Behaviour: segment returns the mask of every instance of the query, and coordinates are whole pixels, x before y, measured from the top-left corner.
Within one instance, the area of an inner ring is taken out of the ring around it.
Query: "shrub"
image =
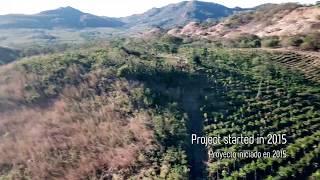
[[[304,41],[301,45],[301,49],[306,50],[316,50],[320,49],[320,33],[310,33],[312,34],[308,34],[304,39]]]
[[[162,41],[170,44],[174,44],[178,45],[182,44],[183,40],[184,39],[174,36],[166,35],[162,37]]]
[[[271,36],[273,37],[268,37],[262,40],[262,46],[265,47],[279,47],[280,45],[280,40],[278,36]]]
[[[254,19],[254,15],[251,13],[247,13],[249,14],[242,14],[238,15],[238,14],[233,16],[229,19],[225,25],[230,28],[236,28],[240,26],[248,23],[252,20]]]
[[[236,41],[238,42],[238,46],[241,48],[256,48],[261,47],[261,40],[258,36],[251,34],[242,34],[242,35],[238,37]]]
[[[289,45],[288,43],[288,45],[298,47],[303,43],[303,37],[299,35],[295,35],[297,36],[290,37],[288,40]]]
[[[196,53],[198,52],[194,51],[193,50],[191,57],[191,61],[190,61],[192,64],[199,65],[201,64],[201,56]]]

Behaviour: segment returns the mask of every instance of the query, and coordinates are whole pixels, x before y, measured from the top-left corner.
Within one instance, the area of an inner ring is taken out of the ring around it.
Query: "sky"
[[[34,14],[46,10],[55,9],[59,7],[71,6],[84,12],[102,16],[117,17],[122,17],[145,12],[145,11],[154,7],[161,7],[171,3],[176,3],[184,0],[0,0],[0,15],[7,14]],[[203,1],[219,3],[228,7],[234,7],[238,6],[243,8],[252,7],[265,3],[273,3],[294,2],[298,2],[304,4],[313,4],[318,0],[252,0],[205,0]]]

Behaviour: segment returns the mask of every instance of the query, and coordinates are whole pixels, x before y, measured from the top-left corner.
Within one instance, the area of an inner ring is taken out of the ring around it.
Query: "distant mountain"
[[[167,28],[187,24],[188,22],[195,21],[201,22],[209,20],[215,20],[232,15],[236,12],[246,10],[238,7],[236,8],[229,8],[219,4],[207,2],[195,1],[185,1],[175,4],[171,4],[161,8],[154,8],[142,14],[133,15],[128,17],[122,18],[122,21],[126,23],[130,26],[150,27],[151,26],[155,27],[156,26]]]
[[[44,11],[40,13],[32,15],[16,15],[18,14],[4,15],[0,16],[0,28],[58,28],[74,28],[97,27],[118,27],[123,25],[122,22],[114,18],[101,17],[86,13],[80,11],[71,7],[64,7],[53,10]]]
[[[229,16],[237,12],[246,10],[238,7],[234,8],[229,8],[219,4],[207,2],[195,1],[185,1],[175,4],[170,4],[161,8],[154,8],[142,14],[138,14],[122,18],[113,18],[96,16],[91,14],[85,13],[71,7],[64,7],[52,10],[45,11],[32,15],[12,14],[0,16],[0,29],[11,28],[71,28],[100,27],[118,27],[122,26],[131,27],[154,27],[171,28],[177,26],[181,26],[193,21],[201,22],[206,21],[212,21]]]

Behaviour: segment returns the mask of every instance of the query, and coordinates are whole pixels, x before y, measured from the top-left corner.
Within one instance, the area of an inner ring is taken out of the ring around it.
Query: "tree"
[[[208,49],[209,48],[203,48],[202,51],[201,55],[203,58],[207,58],[209,54]]]
[[[290,37],[288,41],[289,41],[289,45],[292,46],[299,47],[303,42],[303,37],[298,35],[292,37]]]
[[[192,63],[198,65],[202,64],[201,63],[201,58],[197,53],[195,50],[192,52],[191,61]]]

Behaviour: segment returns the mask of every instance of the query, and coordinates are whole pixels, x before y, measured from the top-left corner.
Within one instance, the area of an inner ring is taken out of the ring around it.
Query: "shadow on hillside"
[[[152,94],[157,94],[153,98],[154,102],[154,106],[166,108],[171,103],[177,103],[181,112],[187,114],[188,118],[186,123],[187,131],[187,139],[185,139],[186,149],[187,151],[190,170],[190,179],[205,179],[206,175],[206,166],[205,162],[208,160],[206,148],[202,145],[191,144],[191,134],[197,134],[197,136],[203,136],[204,119],[200,109],[203,98],[203,89],[211,84],[205,75],[188,73],[180,71],[171,70],[169,71],[156,71],[153,73],[137,73],[125,76],[129,80],[137,80],[143,83],[145,87],[151,90]]]

